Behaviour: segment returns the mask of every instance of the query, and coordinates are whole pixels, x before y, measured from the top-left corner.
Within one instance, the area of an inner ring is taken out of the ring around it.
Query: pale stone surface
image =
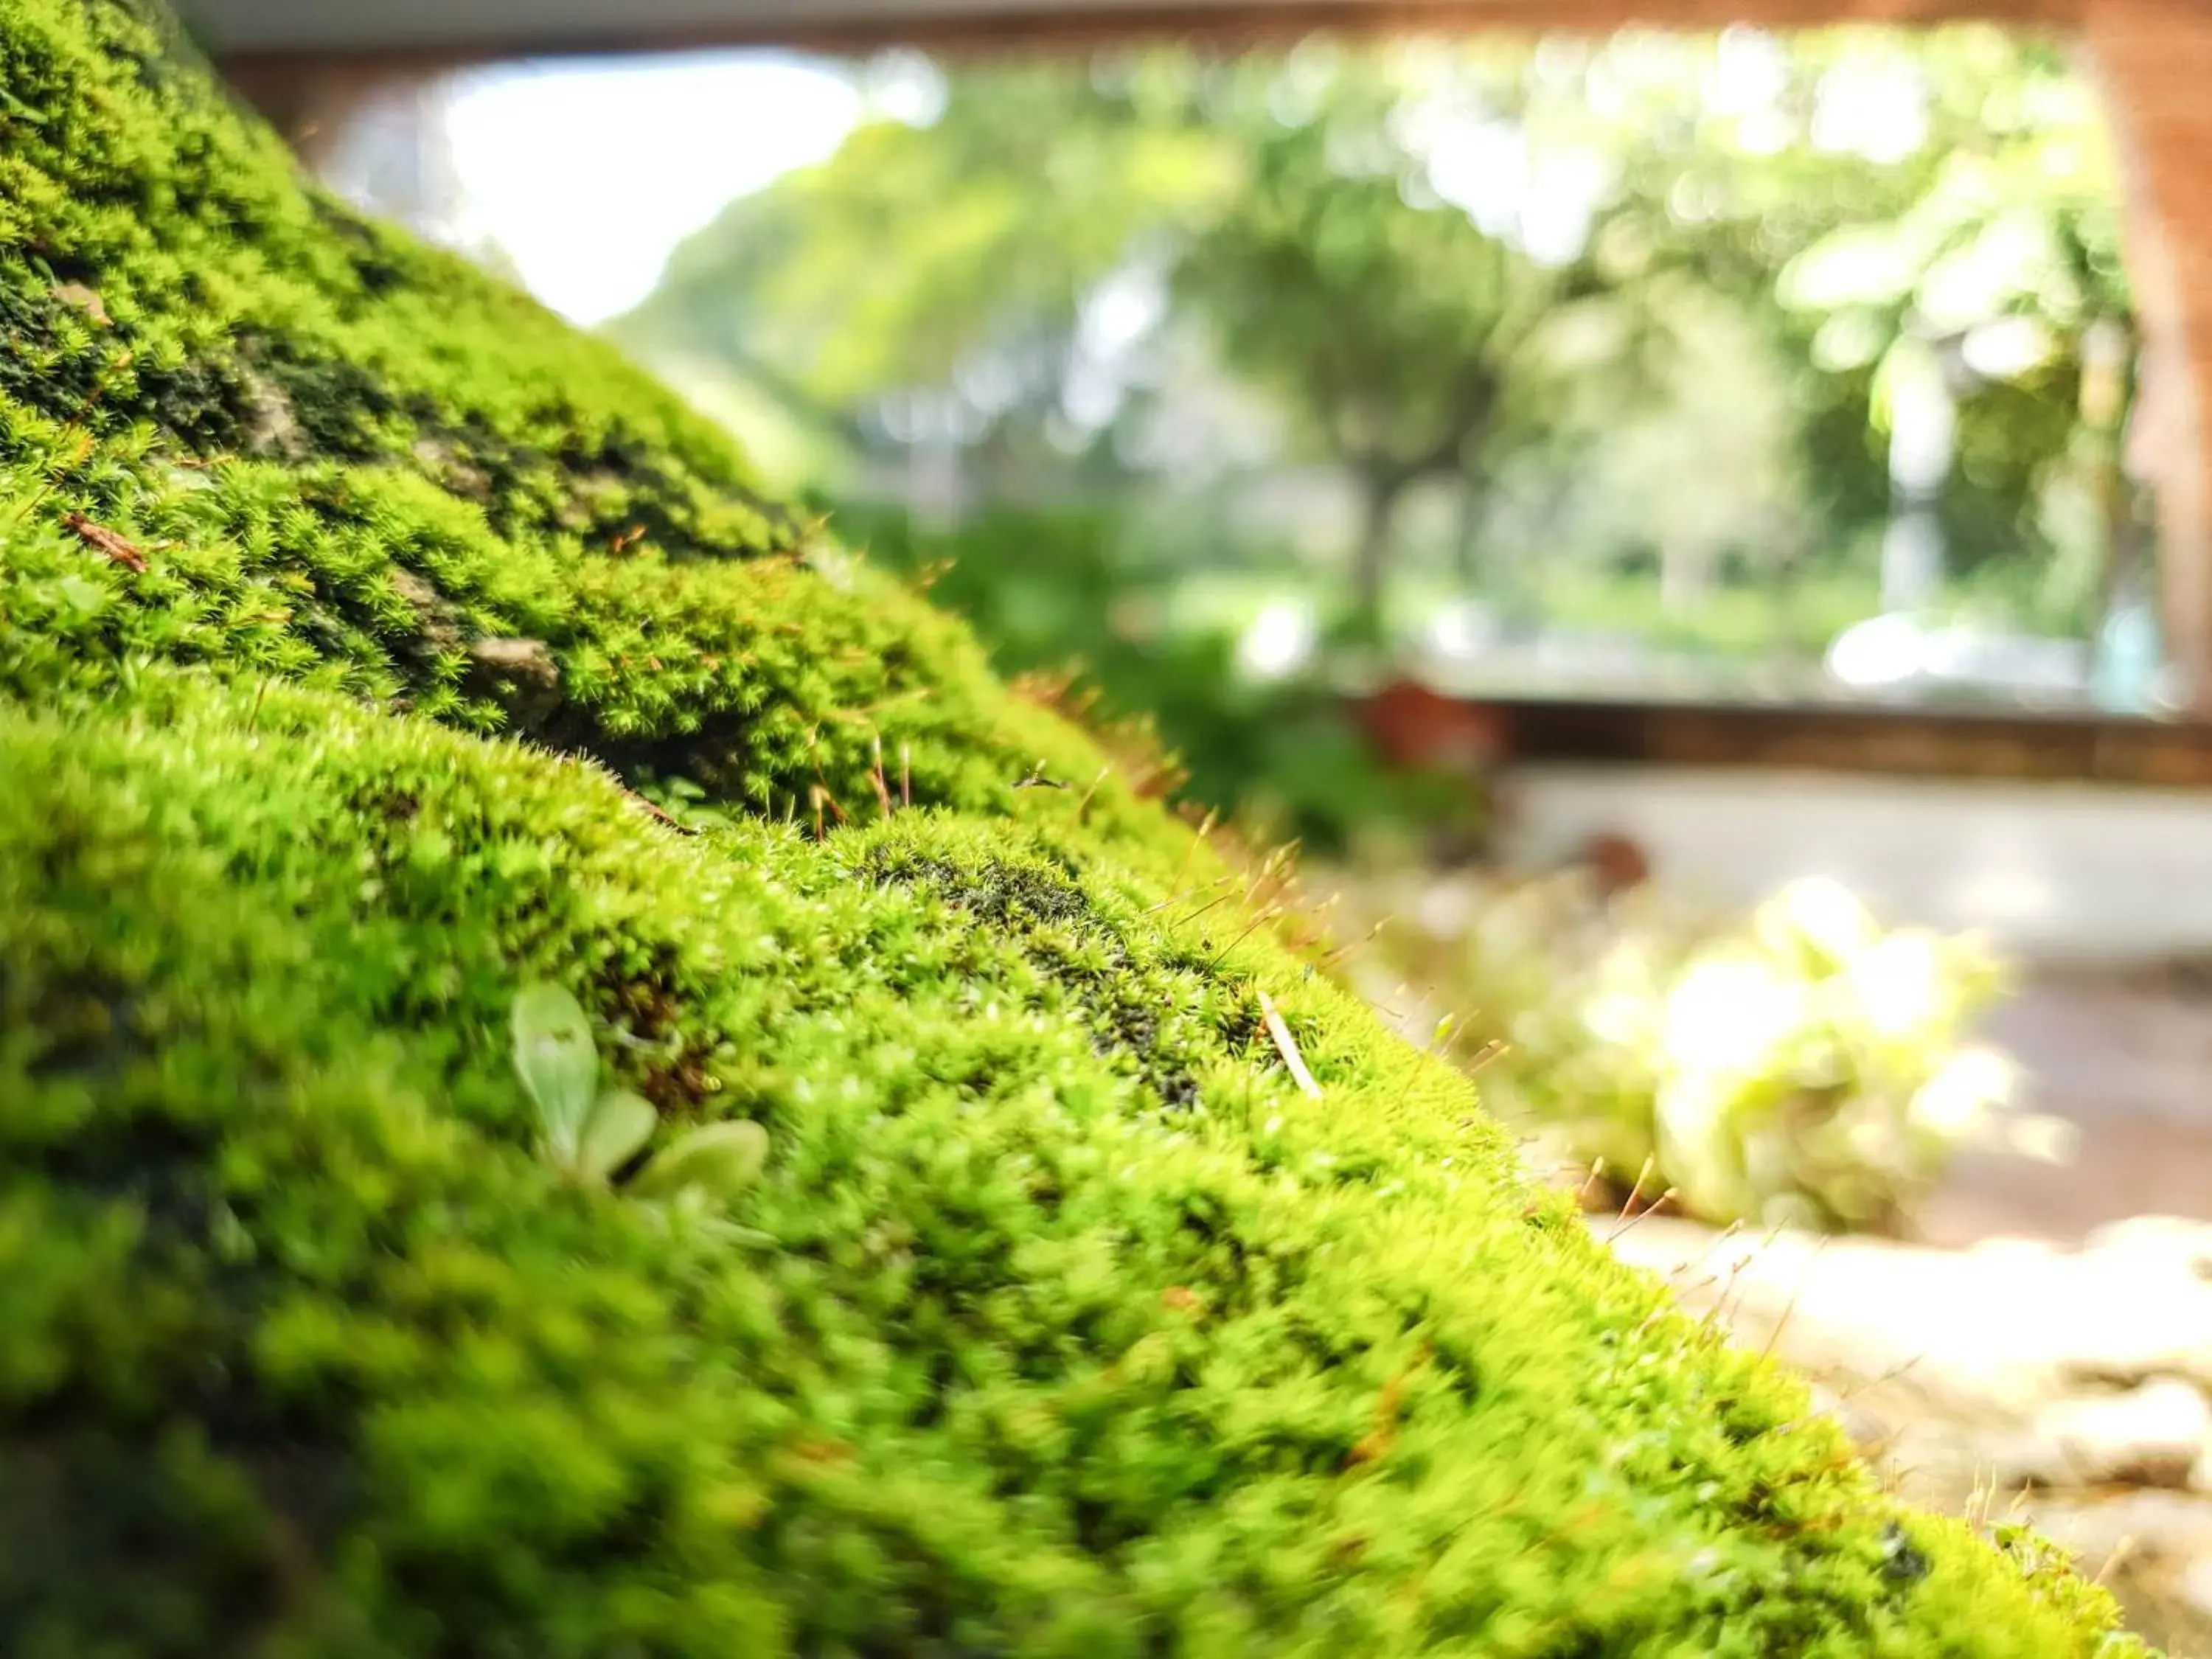
[[[1595,836],[1611,832],[1637,842],[1662,884],[1729,908],[1748,908],[1794,880],[1819,877],[1843,882],[1885,918],[1984,933],[2008,953],[2040,965],[2107,966],[2212,952],[2212,823],[2201,794],[2187,790],[1668,767],[1626,768],[1589,763],[1523,763],[1502,769],[1497,786],[1501,857],[1510,865],[1540,868],[1571,856]]]
[[[1917,1504],[1979,1519],[2031,1523],[2118,1589],[2147,1632],[2179,1653],[2212,1659],[2212,1224],[2148,1217],[2099,1231],[2078,1249],[2004,1240],[1954,1251],[1868,1239],[1724,1233],[1672,1218],[1645,1216],[1627,1225],[1601,1217],[1591,1226],[1620,1257],[1667,1279],[1691,1313],[1717,1319],[1743,1346],[1770,1352],[1809,1375],[1816,1407],[1838,1419],[1899,1494]]]
[[[2177,1576],[2176,1587],[2191,1610],[2203,1616],[2212,1619],[2212,1555],[2198,1559]]]
[[[1723,1232],[1655,1216],[1619,1231],[1614,1253],[1668,1279],[1686,1305],[1700,1315],[1722,1306],[1729,1326],[1753,1346],[1768,1346],[1814,1375],[1893,1394],[1905,1389],[1947,1414],[2025,1425],[2051,1402],[2168,1376],[2212,1388],[2212,1224],[2164,1220],[2103,1231],[2079,1250],[2000,1239],[1961,1250],[1930,1249],[1875,1239]],[[1600,1218],[1600,1237],[1617,1230]]]
[[[2090,1487],[2115,1484],[2184,1488],[2212,1432],[2212,1408],[2198,1389],[2176,1378],[2162,1377],[2119,1394],[2055,1401],[2035,1413],[2010,1474],[2022,1481],[2049,1486]]]

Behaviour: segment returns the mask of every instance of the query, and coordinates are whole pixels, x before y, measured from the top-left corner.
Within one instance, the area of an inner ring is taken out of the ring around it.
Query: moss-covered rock
[[[506,730],[598,755],[631,775],[684,775],[752,810],[799,817],[875,811],[874,762],[916,802],[1000,811],[1039,758],[1062,775],[1092,758],[1057,723],[1007,699],[966,634],[760,495],[743,462],[716,430],[602,343],[567,329],[471,267],[365,222],[298,180],[275,137],[235,114],[204,76],[178,66],[127,5],[0,4],[0,463],[10,478],[9,559],[0,573],[0,687],[24,696],[108,684],[120,666],[151,658],[306,680],[481,731]],[[1093,823],[1158,839],[1158,817],[1109,777],[1090,803]],[[86,526],[135,551],[105,557]]]
[[[0,1650],[15,1659],[165,1656],[1279,1654],[2091,1656],[2125,1652],[2104,1596],[2045,1564],[1889,1505],[1792,1383],[1679,1316],[1515,1177],[1510,1149],[1455,1073],[1404,1046],[1275,942],[1251,893],[1074,731],[994,684],[963,634],[762,496],[720,439],[617,359],[470,270],[335,208],[118,0],[0,0]],[[654,1105],[657,1146],[699,1121],[751,1118],[770,1136],[765,1175],[726,1210],[570,1181],[544,1158],[507,1034],[520,987],[565,985],[594,1017],[609,1073]],[[679,782],[702,828],[681,834],[617,782]],[[1323,1091],[1308,1098],[1261,1018],[1265,993]]]

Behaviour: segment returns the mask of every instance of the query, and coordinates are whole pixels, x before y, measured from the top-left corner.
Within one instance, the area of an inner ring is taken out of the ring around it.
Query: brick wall
[[[2090,66],[2104,82],[2107,115],[2119,140],[2129,198],[2128,262],[2143,323],[2147,354],[2142,462],[2160,486],[2161,581],[2170,651],[2190,677],[2198,708],[2212,708],[2212,522],[2208,522],[2207,475],[2212,469],[2212,428],[2203,415],[2212,404],[2212,6],[2184,0],[2089,0],[2078,25]]]

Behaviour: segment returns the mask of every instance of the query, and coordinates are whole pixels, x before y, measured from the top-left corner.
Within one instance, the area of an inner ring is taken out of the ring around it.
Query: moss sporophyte
[[[616,355],[466,264],[360,217],[309,185],[137,0],[0,0],[0,1652],[28,1659],[451,1655],[2090,1656],[2129,1652],[2107,1598],[2041,1553],[1897,1508],[1788,1376],[1684,1319],[1523,1182],[1464,1077],[1410,1047],[1289,948],[1252,885],[1079,728],[994,680],[967,632],[769,496],[723,434]]]

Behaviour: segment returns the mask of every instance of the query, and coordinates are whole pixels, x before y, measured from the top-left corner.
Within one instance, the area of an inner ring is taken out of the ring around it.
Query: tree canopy
[[[1864,560],[1891,507],[1892,422],[1899,387],[1936,375],[1954,413],[1942,514],[1961,575],[1988,567],[2063,588],[2075,626],[2100,574],[2135,333],[2120,258],[2112,161],[2090,92],[2053,46],[1980,27],[1908,35],[1853,28],[1780,39],[1740,28],[1707,38],[1631,31],[1603,41],[1308,43],[1291,52],[1217,58],[1182,48],[950,67],[933,120],[871,122],[828,161],[737,204],[678,254],[660,290],[617,331],[652,356],[704,359],[772,392],[843,448],[880,466],[927,451],[994,494],[1013,476],[1029,494],[1146,473],[1146,428],[1167,420],[1177,465],[1230,474],[1255,459],[1334,474],[1358,505],[1345,536],[1354,609],[1372,617],[1404,537],[1401,507],[1422,486],[1460,495],[1462,550],[1520,524],[1570,561],[1584,541],[1705,571],[1723,554],[1761,563]],[[1621,521],[1574,501],[1574,479],[1629,464],[1623,446],[1656,410],[1679,432],[1737,413],[1759,482],[1735,500],[1721,478],[1678,476]],[[1554,504],[1530,519],[1529,489]]]

